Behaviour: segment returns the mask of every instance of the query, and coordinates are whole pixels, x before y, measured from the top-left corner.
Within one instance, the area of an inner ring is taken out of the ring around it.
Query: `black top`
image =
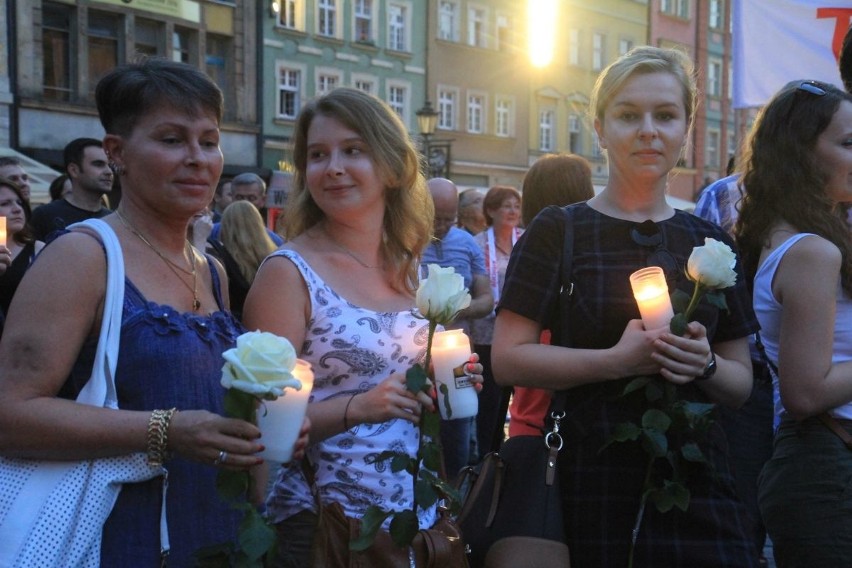
[[[101,218],[112,212],[104,206],[96,212],[78,208],[63,198],[40,206],[34,210],[29,222],[33,230],[36,239],[47,242],[50,234],[57,230],[63,230],[72,224],[92,218]]]
[[[35,257],[35,243],[31,242],[26,244],[15,258],[7,269],[0,277],[0,309],[4,315],[8,313],[9,307],[15,292],[23,277]]]

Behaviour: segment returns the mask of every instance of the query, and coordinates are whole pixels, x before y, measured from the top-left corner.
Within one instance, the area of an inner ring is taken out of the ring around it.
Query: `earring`
[[[114,162],[115,161],[109,160],[108,164],[110,168],[113,172],[114,174],[119,176],[124,175],[125,171],[125,169],[123,165],[119,165]]]

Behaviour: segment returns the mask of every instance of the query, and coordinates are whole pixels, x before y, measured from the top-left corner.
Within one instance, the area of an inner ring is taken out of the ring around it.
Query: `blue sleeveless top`
[[[119,407],[128,410],[146,410],[176,408],[180,410],[204,409],[224,416],[223,399],[225,391],[221,385],[222,352],[234,346],[236,339],[244,330],[237,320],[223,307],[218,273],[208,259],[218,311],[208,315],[180,313],[172,307],[149,302],[130,281],[126,279],[119,356],[116,373],[116,383]],[[234,541],[241,514],[219,498],[215,485],[218,470],[211,466],[174,457],[163,465],[168,470],[167,517],[171,549],[168,559],[168,567],[195,566],[193,556],[199,548]],[[133,566],[159,566],[160,548],[159,520],[163,481],[159,478],[147,482],[125,485],[104,528],[101,558],[101,566],[121,566],[132,560]],[[65,393],[73,398],[89,377],[97,341],[93,340],[84,345],[67,386],[73,391]]]

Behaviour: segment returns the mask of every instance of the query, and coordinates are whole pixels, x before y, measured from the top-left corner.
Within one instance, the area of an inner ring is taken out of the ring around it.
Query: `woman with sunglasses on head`
[[[626,385],[639,376],[657,375],[662,389],[672,384],[675,399],[684,402],[717,402],[733,406],[742,405],[750,393],[752,381],[747,336],[758,329],[743,278],[725,291],[728,313],[702,301],[682,338],[665,329],[644,329],[629,283],[630,273],[653,264],[664,267],[670,290],[693,291],[684,269],[693,247],[705,245],[705,237],[732,243],[720,227],[668,206],[665,197],[668,176],[681,157],[695,112],[695,87],[688,58],[675,50],[640,46],[615,61],[598,77],[590,105],[601,146],[608,152],[609,178],[604,191],[587,202],[541,213],[530,225],[513,250],[498,313],[492,353],[498,382],[567,392],[567,419],[562,423],[566,449],[560,453],[559,468],[566,536],[573,567],[626,566],[632,554],[633,566],[744,567],[757,566],[755,550],[743,526],[745,510],[737,498],[727,460],[724,433],[715,423],[697,443],[708,463],[689,467],[685,483],[690,493],[688,508],[659,512],[651,500],[639,515],[646,479],[662,486],[663,480],[676,478],[666,459],[651,461],[638,442],[607,445],[618,423],[640,423],[650,405],[642,389],[632,395],[624,393]],[[568,317],[559,321],[563,331],[570,325],[570,347],[550,345],[539,344],[540,331],[554,324],[551,314],[560,314],[560,263],[565,231],[573,231],[572,279],[573,287]],[[633,549],[630,542],[637,518],[641,520]],[[682,442],[676,434],[668,433],[674,447]]]
[[[852,96],[832,86],[810,81],[800,81],[786,85],[765,107],[755,123],[750,137],[743,181],[747,188],[736,229],[747,276],[753,279],[755,311],[761,325],[761,338],[773,377],[777,427],[773,455],[763,468],[759,482],[759,502],[779,567],[846,567],[852,557],[852,493],[848,492],[852,471],[852,450],[843,443],[852,434],[852,235],[845,216],[852,196]]]

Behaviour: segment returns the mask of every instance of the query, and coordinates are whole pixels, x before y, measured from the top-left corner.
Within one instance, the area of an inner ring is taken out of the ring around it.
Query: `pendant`
[[[193,304],[193,310],[197,312],[198,311],[199,311],[201,307],[201,303],[199,299],[195,298]]]

